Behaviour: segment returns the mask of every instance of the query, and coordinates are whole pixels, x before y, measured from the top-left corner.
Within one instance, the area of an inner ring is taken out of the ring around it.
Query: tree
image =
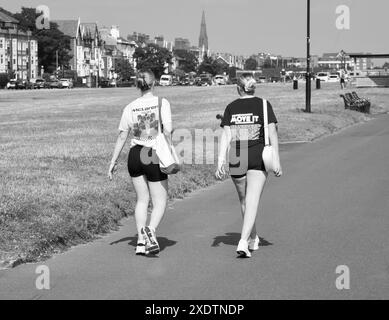
[[[180,64],[179,65],[180,69],[187,73],[195,71],[198,65],[198,60],[196,56],[191,52],[183,49],[178,49],[173,51],[174,55],[183,60],[180,60]]]
[[[7,84],[9,82],[10,78],[8,73],[0,73],[0,89],[4,88]]]
[[[389,62],[385,62],[382,68],[385,69],[389,69]]]
[[[256,70],[258,66],[258,65],[257,61],[253,58],[249,58],[245,61],[244,68],[246,70]]]
[[[58,65],[68,66],[69,62],[72,57],[69,53],[70,49],[70,37],[66,36],[60,31],[57,29],[57,25],[54,23],[50,23],[51,27],[49,30],[42,30],[35,36],[38,40],[38,56],[40,65],[44,65],[43,66],[47,72],[53,72],[56,68],[56,57],[58,53]]]
[[[72,57],[69,53],[71,49],[70,46],[70,37],[65,35],[58,29],[58,25],[54,23],[50,23],[50,29],[37,30],[35,24],[37,16],[35,8],[30,8],[22,7],[21,12],[13,15],[13,17],[19,21],[19,29],[22,31],[26,31],[30,30],[32,33],[32,37],[37,39],[38,45],[38,53],[39,65],[43,66],[47,72],[53,72],[56,68],[56,57],[58,52],[58,64],[61,65],[67,66]]]
[[[181,69],[175,69],[173,73],[174,75],[175,76],[179,78],[180,79],[184,78],[186,74],[187,73],[183,70]]]
[[[220,74],[228,73],[229,68],[229,64],[227,62],[217,59],[213,61],[213,63],[215,74],[213,75]]]
[[[237,71],[236,73],[237,69],[235,66],[233,66],[229,68],[228,73],[230,79],[235,79],[236,77]]]
[[[264,62],[263,68],[272,68],[272,59],[271,61],[270,57],[267,57]]]
[[[130,63],[127,59],[123,58],[122,58],[115,60],[115,70],[121,79],[127,81],[131,79],[131,77],[135,75],[135,73]]]
[[[149,44],[145,47],[138,47],[135,51],[133,56],[136,61],[138,70],[143,69],[148,69],[152,70],[155,75],[157,79],[163,74],[166,68],[166,64],[172,64],[172,55],[170,51],[166,48],[162,48],[155,44]]]
[[[213,58],[206,55],[205,55],[202,62],[199,66],[198,71],[198,73],[209,73],[213,75],[216,75],[217,72],[215,68],[215,62]]]

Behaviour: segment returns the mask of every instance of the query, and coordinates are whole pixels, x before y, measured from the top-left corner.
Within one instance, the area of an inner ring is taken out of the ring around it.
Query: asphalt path
[[[172,203],[158,231],[158,235],[162,250],[158,257],[141,257],[134,254],[136,229],[133,218],[124,219],[119,230],[88,244],[75,247],[44,262],[19,266],[13,269],[0,271],[0,299],[231,299],[389,299],[389,115],[381,115],[375,120],[346,129],[339,133],[312,143],[283,147],[282,156],[284,175],[281,179],[270,177],[260,206],[257,224],[262,245],[251,259],[238,259],[235,252],[241,226],[241,220],[237,195],[230,180],[193,194],[188,198]],[[50,289],[37,290],[36,285],[36,267],[46,265],[50,273]],[[337,266],[346,266],[350,276],[350,289],[339,290],[336,285]]]

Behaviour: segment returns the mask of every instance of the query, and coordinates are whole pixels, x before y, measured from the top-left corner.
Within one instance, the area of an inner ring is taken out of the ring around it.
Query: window
[[[0,63],[1,65],[4,64],[4,56],[2,55],[0,55]]]
[[[0,39],[0,49],[2,49],[4,45],[4,40],[2,39]]]

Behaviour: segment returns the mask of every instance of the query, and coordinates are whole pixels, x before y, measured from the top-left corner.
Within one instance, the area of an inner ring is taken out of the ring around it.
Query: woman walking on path
[[[119,134],[114,151],[109,169],[108,175],[111,181],[117,169],[117,161],[129,135],[131,135],[131,141],[130,150],[128,158],[128,170],[131,177],[137,198],[135,210],[135,218],[138,234],[138,240],[136,250],[136,254],[157,254],[160,250],[156,235],[156,230],[162,219],[166,208],[168,197],[168,176],[160,170],[159,161],[155,151],[157,134],[162,127],[165,135],[169,140],[172,130],[171,110],[169,102],[165,99],[161,99],[153,94],[155,79],[154,73],[148,70],[139,73],[136,81],[137,87],[141,93],[141,97],[135,100],[125,107],[122,116],[119,127]],[[150,197],[152,201],[153,207],[149,223],[147,226],[147,216]]]
[[[228,105],[225,110],[221,125],[224,129],[222,134],[217,167],[216,177],[220,179],[227,174],[225,167],[227,153],[229,149],[229,168],[231,177],[234,183],[239,197],[243,219],[243,225],[240,239],[237,250],[238,255],[242,257],[251,257],[251,251],[258,250],[260,241],[257,233],[255,224],[259,202],[267,177],[265,166],[261,156],[265,145],[264,132],[264,126],[263,99],[254,96],[256,82],[251,74],[244,74],[238,79],[237,88],[240,97]],[[275,159],[274,173],[279,178],[282,174],[282,170],[279,155],[277,130],[276,126],[277,120],[274,114],[271,104],[267,101],[267,106],[270,143],[274,149]]]

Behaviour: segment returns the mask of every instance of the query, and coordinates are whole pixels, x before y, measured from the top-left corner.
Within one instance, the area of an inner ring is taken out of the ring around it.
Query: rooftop
[[[81,23],[81,27],[83,28],[86,33],[90,34],[91,38],[95,38],[97,34],[97,30],[98,30],[97,24],[92,22],[93,23]]]
[[[0,9],[0,22],[5,23],[12,23],[17,24],[20,22],[11,16],[5,13],[2,9],[1,7]]]

